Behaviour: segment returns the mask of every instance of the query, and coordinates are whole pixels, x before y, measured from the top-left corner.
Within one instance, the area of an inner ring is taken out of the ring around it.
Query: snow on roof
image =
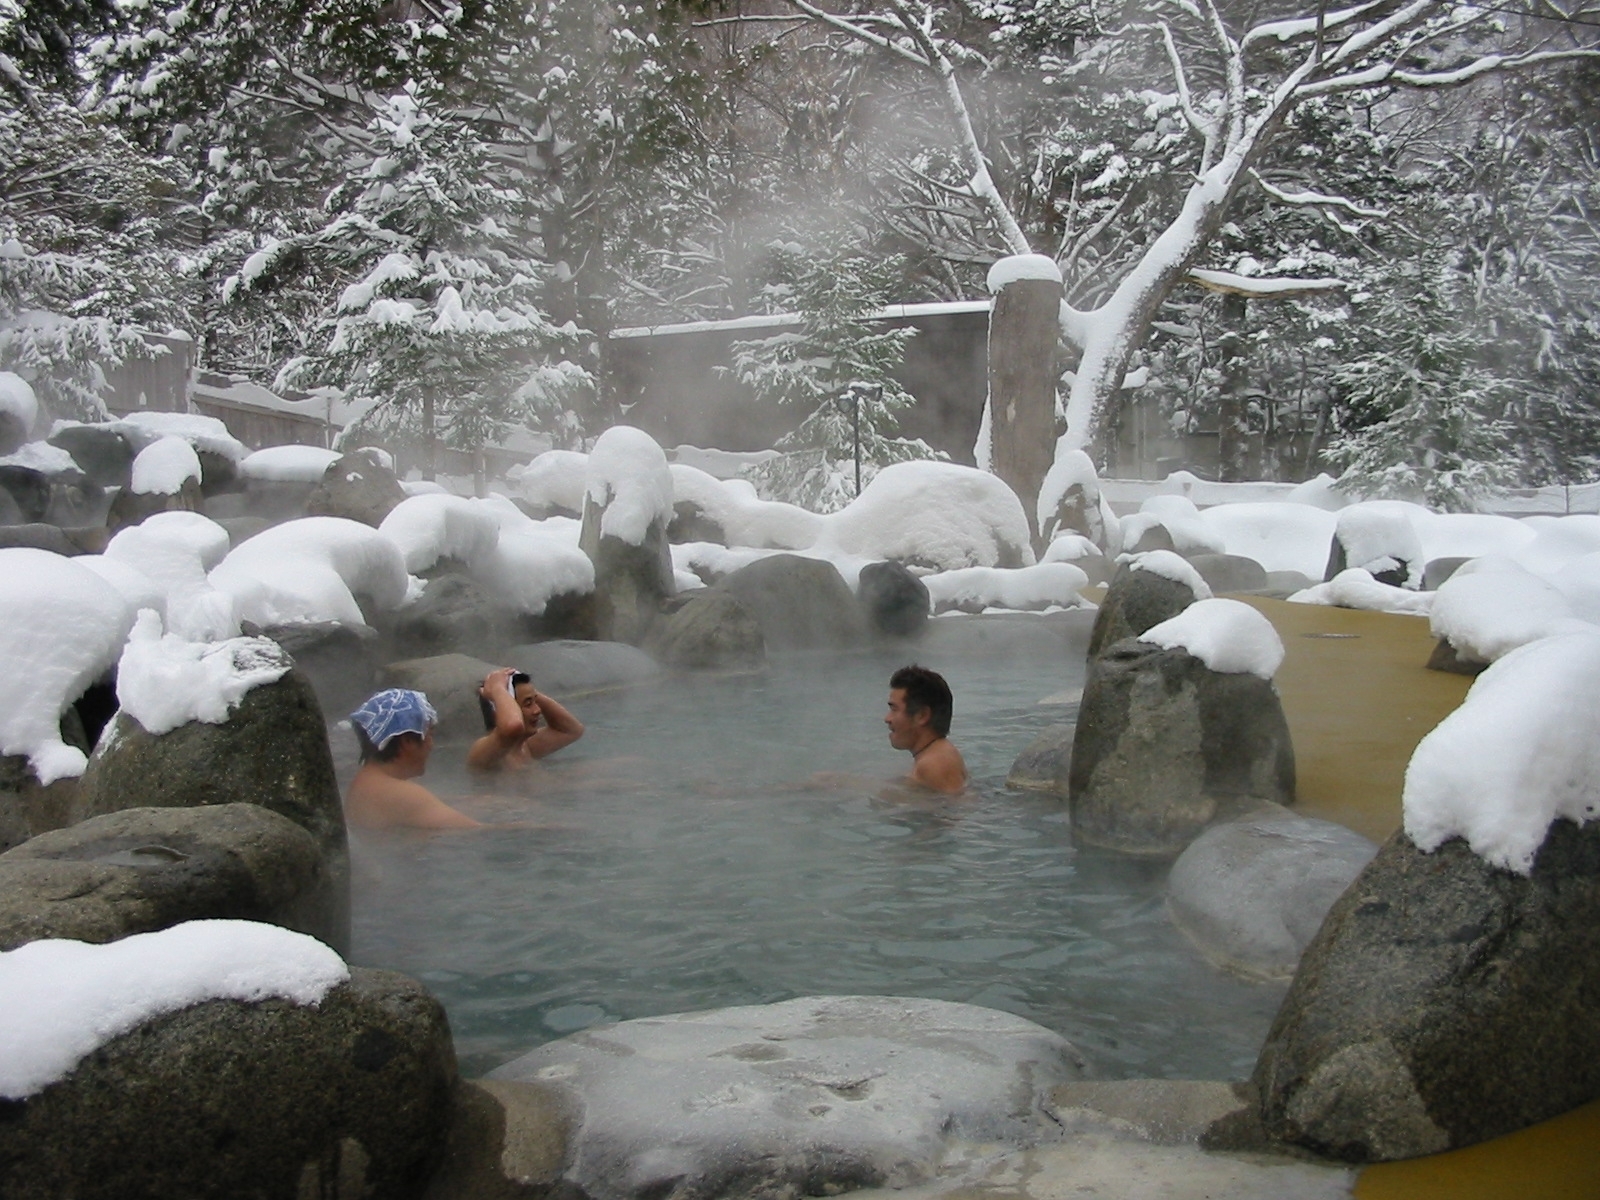
[[[239,471],[242,478],[278,482],[315,483],[320,482],[328,467],[342,456],[340,451],[305,445],[282,445],[264,448],[247,455],[240,464]]]
[[[106,547],[105,559],[137,572],[156,587],[162,599],[152,606],[162,612],[167,629],[183,636],[206,641],[234,636],[239,630],[232,596],[213,587],[207,573],[224,559],[231,548],[228,533],[220,525],[201,514],[190,512],[155,513],[139,524],[116,533]],[[110,582],[124,590],[138,582],[106,574]]]
[[[748,480],[720,480],[701,470],[681,463],[669,465],[674,502],[692,502],[709,518],[722,526],[728,545],[791,550],[805,549],[815,544],[827,522],[825,517],[794,505],[758,499]]]
[[[537,456],[521,470],[516,479],[516,494],[535,504],[556,506],[578,513],[582,513],[586,479],[588,456],[580,452],[565,450],[550,450]]]
[[[30,384],[20,376],[10,371],[0,371],[0,413],[8,414],[18,422],[25,434],[31,431],[37,418],[38,406],[36,395]]]
[[[1188,274],[1195,281],[1210,289],[1250,296],[1283,296],[1342,290],[1350,286],[1342,280],[1332,277],[1301,278],[1248,276],[1226,271],[1198,268],[1191,268]]]
[[[1334,513],[1311,505],[1284,501],[1257,502],[1220,505],[1207,509],[1199,516],[1205,525],[1220,537],[1225,553],[1252,558],[1268,571],[1296,571],[1311,579],[1320,579],[1324,573],[1335,526]]]
[[[82,474],[81,469],[69,452],[46,441],[33,441],[24,444],[11,454],[0,458],[0,466],[19,466],[48,475]]]
[[[178,436],[162,436],[139,451],[132,463],[130,489],[135,494],[171,495],[180,492],[185,484],[191,480],[198,484],[201,478],[201,468],[195,449],[188,440]]]
[[[190,921],[158,932],[136,934],[102,945],[55,938],[34,941],[0,955],[0,1097],[20,1101],[67,1077],[86,1056],[150,1019],[217,998],[249,1002],[278,997],[306,1007],[318,1005],[331,988],[349,979],[349,969],[335,952],[312,937],[271,925],[235,920]]]
[[[1487,862],[1527,876],[1552,821],[1564,817],[1580,824],[1595,818],[1600,800],[1600,682],[1600,631],[1592,629],[1539,639],[1507,653],[1476,678],[1463,704],[1420,741],[1407,769],[1403,797],[1404,829],[1419,848],[1430,852],[1452,837],[1461,837]]]
[[[1487,556],[1464,565],[1436,591],[1430,617],[1430,633],[1445,640],[1468,657],[1492,663],[1518,647],[1540,639],[1586,628],[1574,613],[1570,602],[1555,586],[1521,567],[1515,560],[1499,556]]]
[[[1176,616],[1141,633],[1139,639],[1168,649],[1181,648],[1198,658],[1213,671],[1234,674],[1252,674],[1270,681],[1285,656],[1283,645],[1271,622],[1256,609],[1240,601],[1223,598],[1200,599]]]
[[[1396,587],[1377,581],[1370,572],[1362,568],[1347,568],[1331,580],[1294,593],[1287,598],[1290,602],[1403,614],[1427,615],[1432,607],[1435,594]]]
[[[224,722],[246,693],[256,687],[279,680],[292,666],[290,658],[275,641],[260,637],[236,637],[221,641],[192,641],[173,633],[164,634],[158,613],[147,608],[138,614],[120,659],[117,676],[117,696],[123,710],[150,734],[162,734],[194,720],[215,725]]]
[[[1034,561],[1026,515],[1015,493],[998,477],[968,466],[919,460],[885,466],[846,508],[827,517],[822,535],[812,549],[819,558],[836,553],[870,560],[895,559],[951,570],[971,566],[997,566],[1006,558],[1030,566]]]
[[[455,558],[473,568],[491,554],[500,535],[500,524],[494,513],[465,498],[444,494],[410,495],[389,512],[378,528],[378,533],[399,548],[408,573],[417,574],[432,567],[443,557]]]
[[[1346,566],[1365,568],[1375,574],[1402,566],[1407,568],[1406,587],[1420,587],[1422,570],[1426,560],[1416,524],[1432,515],[1426,508],[1400,501],[1365,501],[1341,509],[1336,516],[1335,534],[1344,548]]]
[[[1211,598],[1212,594],[1210,587],[1189,561],[1173,551],[1157,550],[1126,557],[1130,570],[1149,572],[1185,585],[1198,600]]]
[[[750,467],[780,456],[779,452],[772,449],[752,452],[734,452],[681,444],[668,452],[669,462],[695,468],[721,480],[726,480],[739,476]]]
[[[94,571],[60,555],[32,548],[0,548],[0,754],[27,755],[36,778],[43,784],[82,773],[87,761],[83,752],[62,742],[59,722],[64,709],[115,664],[135,614],[124,595]]]
[[[778,313],[622,328],[612,330],[608,336],[611,340],[704,333],[738,332],[798,325],[803,317],[798,313]],[[917,317],[977,313],[987,313],[992,305],[989,299],[891,304],[869,313],[865,319],[869,321],[912,319]]]
[[[1081,607],[1087,603],[1079,593],[1089,580],[1084,571],[1068,562],[1052,562],[1014,569],[971,567],[930,574],[922,577],[936,612],[959,607],[980,607],[985,609],[1036,610],[1048,607]]]
[[[199,450],[217,454],[238,464],[248,453],[246,447],[229,433],[225,424],[217,418],[185,413],[151,411],[134,413],[110,423],[109,427],[123,433],[137,452],[162,437],[172,436],[181,437]]]
[[[366,597],[380,611],[396,608],[406,597],[408,583],[405,563],[399,548],[379,531],[354,520],[335,517],[307,517],[268,528],[238,544],[210,574],[210,583],[233,597],[239,618],[264,626],[292,622],[335,621],[352,625],[366,622],[353,593]]]
[[[591,450],[586,468],[586,497],[603,509],[599,532],[632,545],[642,545],[651,526],[658,521],[664,526],[673,518],[673,480],[662,448],[645,432],[630,426],[616,425],[602,433]]]
[[[992,265],[986,276],[986,286],[991,295],[998,293],[1011,283],[1023,280],[1039,280],[1059,284],[1063,281],[1060,268],[1051,257],[1040,254],[1020,254],[1001,258]]]

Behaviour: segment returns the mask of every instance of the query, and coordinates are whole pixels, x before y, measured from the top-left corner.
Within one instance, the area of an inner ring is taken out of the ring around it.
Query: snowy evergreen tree
[[[761,494],[822,512],[838,511],[856,496],[856,471],[864,487],[881,467],[897,462],[937,457],[924,441],[899,438],[896,414],[916,401],[893,376],[914,329],[875,330],[866,318],[883,305],[898,274],[898,264],[842,250],[817,255],[794,241],[771,246],[772,280],[763,292],[769,310],[797,313],[798,329],[733,343],[734,374],[755,393],[758,402],[788,406],[804,414],[797,428],[776,443],[781,455],[749,472]]]

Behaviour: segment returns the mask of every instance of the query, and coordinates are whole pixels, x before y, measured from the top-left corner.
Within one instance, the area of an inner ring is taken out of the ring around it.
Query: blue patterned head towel
[[[408,689],[392,688],[376,693],[349,717],[361,729],[373,746],[381,750],[393,737],[406,733],[424,734],[438,719],[436,712],[423,693]]]

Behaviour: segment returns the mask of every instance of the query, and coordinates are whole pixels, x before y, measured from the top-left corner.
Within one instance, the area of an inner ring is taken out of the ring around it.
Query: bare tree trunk
[[[992,419],[991,469],[1015,491],[1027,513],[1031,535],[1036,543],[1040,533],[1036,509],[1041,485],[1054,459],[1056,360],[1062,285],[1050,279],[1016,279],[1002,287],[995,296],[990,315],[988,347],[989,402]]]
[[[1228,293],[1222,297],[1222,334],[1219,340],[1221,379],[1219,394],[1219,474],[1222,481],[1238,481],[1248,476],[1248,375],[1247,300],[1243,295]]]

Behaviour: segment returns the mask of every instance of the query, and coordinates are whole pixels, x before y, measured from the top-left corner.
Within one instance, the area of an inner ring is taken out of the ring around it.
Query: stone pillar
[[[1061,275],[1054,261],[1044,255],[1018,255],[999,260],[989,272],[988,285],[993,296],[988,342],[989,469],[1007,483],[1022,501],[1035,542],[1039,535],[1036,508],[1040,488],[1053,460],[1056,439],[1055,416]]]

